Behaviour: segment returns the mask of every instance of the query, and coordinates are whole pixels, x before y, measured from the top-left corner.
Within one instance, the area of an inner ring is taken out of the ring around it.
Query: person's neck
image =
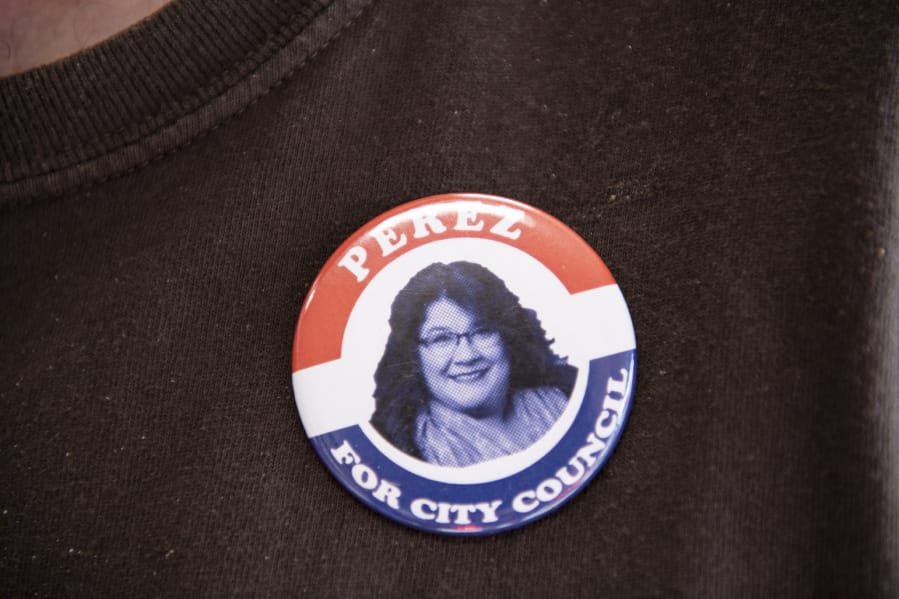
[[[446,425],[468,419],[476,420],[481,427],[495,428],[499,429],[505,426],[506,415],[505,410],[503,405],[471,411],[461,411],[457,409],[443,404],[436,400],[432,399],[430,405],[431,414],[436,422]]]
[[[11,75],[54,62],[83,50],[115,35],[155,12],[172,0],[118,0],[111,2],[100,0],[6,0],[0,3],[0,77]]]

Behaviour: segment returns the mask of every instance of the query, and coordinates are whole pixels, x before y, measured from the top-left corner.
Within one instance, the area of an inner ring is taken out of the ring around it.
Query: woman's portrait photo
[[[375,408],[370,424],[390,443],[408,455],[439,466],[463,467],[523,451],[543,436],[565,410],[578,370],[554,352],[535,311],[524,307],[501,279],[483,266],[471,262],[433,263],[415,274],[393,299],[389,320],[390,331],[384,352],[375,371]]]

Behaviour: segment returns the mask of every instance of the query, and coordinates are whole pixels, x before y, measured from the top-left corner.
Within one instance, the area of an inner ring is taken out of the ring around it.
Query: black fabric
[[[717,3],[449,2],[218,3],[184,0],[103,46],[47,68],[0,80],[0,298],[0,593],[11,596],[370,596],[898,596],[899,592],[899,219],[897,215],[897,10],[894,4]],[[301,429],[290,386],[290,351],[294,325],[305,293],[324,261],[351,232],[386,209],[418,197],[450,191],[475,191],[517,198],[545,210],[572,226],[600,253],[616,276],[632,311],[639,344],[635,404],[621,442],[600,475],[566,506],[539,522],[494,537],[463,539],[432,536],[393,524],[356,501],[324,470]]]

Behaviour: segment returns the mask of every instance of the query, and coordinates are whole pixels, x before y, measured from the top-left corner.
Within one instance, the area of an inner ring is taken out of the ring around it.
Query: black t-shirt
[[[679,3],[312,1],[211,2],[183,0],[95,49],[0,82],[0,594],[12,596],[295,596],[893,596],[899,595],[899,207],[897,203],[897,10],[888,2],[849,6]],[[363,223],[404,201],[451,191],[474,191],[521,199],[565,221],[604,256],[628,300],[638,341],[637,386],[630,420],[615,454],[592,484],[559,511],[522,529],[486,538],[446,538],[406,529],[367,509],[337,484],[318,460],[297,418],[289,377],[292,332],[305,292],[328,256]]]

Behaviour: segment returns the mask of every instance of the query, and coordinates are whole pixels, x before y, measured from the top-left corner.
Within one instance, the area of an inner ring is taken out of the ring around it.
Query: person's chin
[[[453,394],[454,402],[458,407],[459,410],[473,417],[482,417],[492,413],[496,408],[493,401],[486,398],[487,394],[482,386],[475,390],[459,390]]]

